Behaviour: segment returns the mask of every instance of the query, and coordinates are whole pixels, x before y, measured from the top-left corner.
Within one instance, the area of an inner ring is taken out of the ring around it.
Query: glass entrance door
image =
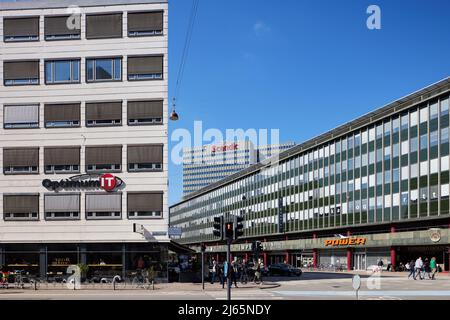
[[[367,268],[366,258],[366,254],[364,253],[356,253],[358,254],[354,254],[353,261],[354,266],[354,270],[361,271],[365,271]]]

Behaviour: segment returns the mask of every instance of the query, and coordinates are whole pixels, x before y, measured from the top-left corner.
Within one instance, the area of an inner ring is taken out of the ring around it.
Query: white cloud
[[[263,34],[261,33],[266,33],[271,31],[271,28],[263,22],[261,21],[257,21],[253,26],[254,32],[258,35]]]

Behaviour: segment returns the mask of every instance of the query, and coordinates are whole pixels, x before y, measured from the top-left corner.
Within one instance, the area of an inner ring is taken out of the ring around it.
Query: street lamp
[[[176,100],[174,97],[173,102],[173,109],[170,115],[170,120],[173,121],[177,121],[179,120],[179,116],[176,111]]]

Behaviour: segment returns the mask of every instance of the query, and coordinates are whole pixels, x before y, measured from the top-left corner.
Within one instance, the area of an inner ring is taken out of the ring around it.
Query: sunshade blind
[[[99,147],[86,147],[86,165],[97,165],[118,164],[122,164],[122,146],[101,146]]]
[[[46,195],[44,199],[45,205],[45,212],[80,212],[80,194],[74,195]]]
[[[5,167],[16,166],[39,166],[39,148],[26,148],[22,149],[3,149],[3,164]]]
[[[128,101],[128,119],[134,119],[138,120],[142,119],[159,118],[163,118],[163,101],[162,100],[158,101]]]
[[[21,106],[4,106],[4,122],[8,124],[29,123],[35,123],[39,122],[39,105],[25,105]]]
[[[156,211],[163,212],[163,193],[128,193],[128,212],[149,212]]]
[[[87,194],[86,197],[86,212],[121,212],[121,200],[122,194]]]

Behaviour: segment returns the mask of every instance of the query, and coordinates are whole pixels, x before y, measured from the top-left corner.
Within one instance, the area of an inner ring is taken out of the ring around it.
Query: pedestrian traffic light
[[[236,240],[244,235],[244,230],[243,232],[244,227],[243,223],[242,223],[244,219],[243,217],[235,216],[234,219],[234,239]]]
[[[222,240],[224,239],[223,232],[223,217],[216,217],[214,218],[214,222],[213,229],[214,227],[213,234],[213,235],[219,238]]]
[[[228,240],[232,240],[234,235],[234,229],[233,222],[226,222],[225,225],[225,238]]]
[[[206,251],[206,246],[203,242],[201,245],[201,251],[204,252]]]

